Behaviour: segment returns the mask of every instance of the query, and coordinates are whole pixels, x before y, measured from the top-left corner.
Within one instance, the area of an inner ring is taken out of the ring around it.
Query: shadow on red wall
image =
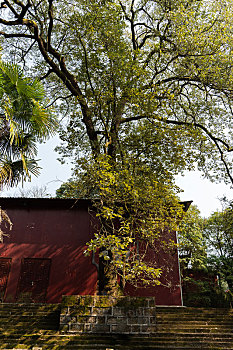
[[[92,295],[96,293],[97,285],[97,268],[92,264],[91,257],[85,257],[83,253],[86,244],[93,236],[94,231],[93,216],[88,212],[91,205],[89,200],[54,199],[0,198],[0,206],[6,210],[13,223],[13,229],[8,237],[4,238],[4,244],[0,244],[0,267],[0,298],[6,302],[17,302],[15,301],[57,303],[61,301],[62,295]],[[126,287],[125,294],[136,296],[155,296],[157,305],[181,305],[181,296],[177,248],[172,254],[165,251],[161,248],[156,254],[149,256],[153,261],[164,268],[160,286],[143,288]],[[176,240],[175,232],[172,239]]]

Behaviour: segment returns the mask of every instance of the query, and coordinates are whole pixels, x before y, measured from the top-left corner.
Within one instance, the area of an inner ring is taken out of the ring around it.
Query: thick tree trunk
[[[98,294],[101,295],[105,295],[118,296],[122,295],[122,291],[118,282],[118,277],[111,264],[111,261],[105,261],[103,257],[99,257],[99,273],[98,290]]]

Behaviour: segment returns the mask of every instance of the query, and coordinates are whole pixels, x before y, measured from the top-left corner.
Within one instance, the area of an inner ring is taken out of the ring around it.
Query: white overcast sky
[[[177,177],[177,185],[185,191],[180,194],[181,200],[193,200],[193,203],[197,205],[201,212],[202,216],[206,217],[216,210],[222,208],[218,198],[225,196],[231,200],[233,197],[233,189],[230,188],[230,185],[212,183],[206,179],[201,178],[200,173],[192,171],[194,172],[187,172],[184,177],[180,176]],[[54,196],[57,188],[59,188],[62,183],[70,178],[71,174],[71,165],[61,165],[57,159],[58,155],[53,149],[59,144],[59,140],[58,136],[56,136],[45,143],[46,144],[39,145],[39,153],[37,158],[40,159],[41,173],[38,178],[33,177],[31,183],[24,183],[24,188],[28,189],[35,186],[39,187],[46,186],[50,194]],[[15,187],[9,191],[4,191],[1,196],[13,195],[17,194],[17,189]]]

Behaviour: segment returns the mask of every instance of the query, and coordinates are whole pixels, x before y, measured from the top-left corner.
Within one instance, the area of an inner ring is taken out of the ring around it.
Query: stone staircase
[[[155,345],[154,349],[203,349],[221,350],[219,349],[229,350],[233,349],[233,310],[223,309],[186,308],[184,307],[157,307],[156,317],[157,321],[157,333],[155,339]]]
[[[0,333],[9,332],[17,332],[21,333],[25,331],[32,331],[49,330],[56,331],[59,329],[60,309],[60,304],[26,304],[0,303]]]
[[[36,304],[0,304],[0,349],[27,349],[60,350],[104,350],[108,349],[121,350],[157,350],[161,349],[188,350],[200,349],[205,350],[233,350],[233,311],[225,309],[205,309],[174,307],[157,307],[157,334],[149,336],[129,335],[86,334],[81,335],[63,334],[59,333],[59,325],[60,305]]]

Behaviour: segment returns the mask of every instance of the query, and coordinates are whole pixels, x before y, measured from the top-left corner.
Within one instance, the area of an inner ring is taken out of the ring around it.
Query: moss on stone
[[[118,297],[106,296],[96,296],[88,295],[86,296],[64,296],[62,302],[62,308],[66,307],[70,307],[74,306],[80,308],[80,310],[84,310],[84,307],[109,307],[113,306],[122,307],[126,309],[142,307],[155,306],[154,298],[136,297],[122,296]]]

